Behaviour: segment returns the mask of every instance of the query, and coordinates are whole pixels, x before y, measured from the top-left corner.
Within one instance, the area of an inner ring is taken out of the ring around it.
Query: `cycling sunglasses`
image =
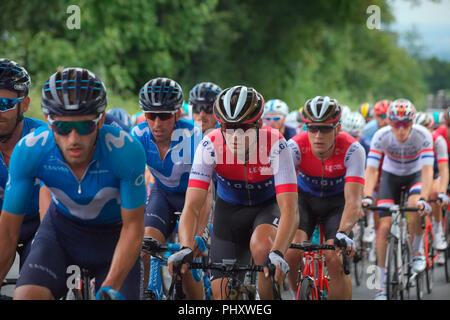
[[[401,127],[408,128],[411,124],[413,122],[409,121],[396,121],[393,123],[393,127],[397,128],[397,129]]]
[[[306,127],[308,132],[315,134],[319,131],[324,134],[327,134],[333,131],[334,127],[335,128],[337,127],[335,125],[331,126],[325,126],[311,125],[307,125]]]
[[[227,124],[223,123],[219,126],[221,126],[222,131],[231,130],[237,130],[242,129],[240,130],[246,131],[250,129],[254,129],[257,127],[256,124],[252,123],[253,124]]]
[[[145,115],[146,119],[153,121],[155,121],[157,117],[158,118],[162,121],[166,121],[170,119],[174,116],[175,113],[160,113],[150,112],[146,112]]]
[[[0,98],[0,112],[5,112],[15,108],[17,104],[23,100],[23,97],[19,98],[7,98],[3,97],[5,98]]]
[[[388,116],[385,114],[379,114],[381,115],[376,115],[376,117],[378,117],[382,119],[384,119]]]
[[[211,105],[193,105],[192,109],[193,113],[199,114],[202,110],[207,114],[212,114],[213,112],[213,106]]]
[[[100,120],[102,115],[100,114],[97,118],[92,120],[72,121],[59,121],[53,120],[49,115],[48,120],[50,126],[51,126],[52,130],[59,134],[64,136],[68,135],[71,131],[75,129],[79,135],[86,135],[90,134],[95,131],[97,125]]]
[[[280,116],[273,116],[271,117],[264,117],[263,120],[267,122],[271,121],[275,121],[276,122],[282,119],[281,118]]]

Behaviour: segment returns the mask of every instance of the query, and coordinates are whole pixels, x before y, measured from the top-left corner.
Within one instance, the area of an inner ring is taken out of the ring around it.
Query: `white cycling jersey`
[[[423,165],[433,165],[434,160],[433,143],[433,139],[431,134],[425,127],[414,124],[411,129],[410,135],[406,141],[400,143],[394,136],[391,125],[384,127],[378,130],[373,137],[368,155],[367,166],[379,168],[381,158],[384,153],[384,157],[382,167],[383,170],[395,175],[402,176],[413,174],[421,170]]]
[[[437,162],[447,162],[448,160],[447,144],[444,137],[442,136],[436,136],[434,142],[434,152]]]

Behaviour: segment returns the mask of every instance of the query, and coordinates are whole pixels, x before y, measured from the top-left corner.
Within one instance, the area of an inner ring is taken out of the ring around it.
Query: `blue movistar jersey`
[[[77,179],[64,159],[58,147],[55,142],[52,130],[47,127],[42,127],[22,138],[16,146],[11,157],[9,178],[6,188],[3,210],[13,214],[24,214],[27,210],[26,206],[27,200],[31,196],[36,178],[40,179],[49,189],[52,195],[52,201],[55,205],[58,212],[72,219],[85,224],[94,225],[118,224],[121,220],[121,208],[132,210],[145,204],[145,187],[144,183],[145,155],[142,145],[126,132],[115,127],[104,125],[99,131],[94,154],[81,180]]]
[[[39,196],[40,184],[39,180],[35,180],[33,193],[31,197],[27,201],[27,207],[25,210],[26,218],[30,217],[34,217],[39,215]],[[8,169],[6,165],[2,154],[0,152],[0,207],[3,207],[4,193],[5,188],[8,178]],[[39,127],[42,126],[49,127],[46,123],[40,120],[26,117],[24,117],[23,122],[23,127],[21,137],[22,138]]]
[[[131,130],[131,134],[137,138],[142,144],[146,152],[147,160],[147,164],[152,174],[163,189],[172,192],[186,192],[191,168],[196,149],[202,139],[202,132],[200,128],[191,121],[181,119],[176,122],[175,129],[172,135],[172,143],[163,160],[161,158],[158,149],[151,132],[148,126],[147,122],[140,123]]]

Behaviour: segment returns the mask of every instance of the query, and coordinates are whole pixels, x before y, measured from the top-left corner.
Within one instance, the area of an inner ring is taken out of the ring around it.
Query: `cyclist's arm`
[[[361,183],[353,182],[347,182],[344,188],[345,204],[341,220],[338,231],[344,231],[348,235],[349,235],[353,227],[357,222],[359,218],[362,198],[363,186]]]
[[[428,199],[432,189],[433,175],[433,166],[431,165],[423,165],[422,168],[421,176],[422,182],[422,186],[420,196],[424,198],[424,199]]]
[[[440,179],[439,177],[440,183],[439,192],[446,194],[447,193],[447,189],[449,182],[449,171],[448,162],[439,162],[438,164],[438,168]]]
[[[42,221],[46,213],[51,202],[51,194],[49,189],[44,185],[42,185],[40,189],[39,196],[39,208],[40,220]]]
[[[141,207],[129,210],[122,208],[122,227],[119,239],[116,246],[109,271],[101,287],[109,286],[118,291],[129,272],[135,263],[139,255],[144,234],[144,215],[145,207],[141,205]]]
[[[1,283],[9,271],[13,263],[15,258],[15,254],[18,241],[20,228],[24,217],[24,215],[16,215],[2,210],[0,217],[0,281]]]
[[[284,254],[287,250],[293,240],[295,233],[298,228],[299,221],[298,198],[298,193],[288,192],[284,193],[277,194],[276,198],[281,212],[280,221],[278,226],[277,231],[276,237],[271,250],[272,251],[278,250]]]
[[[211,212],[211,209],[213,201],[212,196],[213,198],[213,191],[212,193],[213,188],[213,184],[211,181],[208,191],[207,195],[206,200],[203,204],[201,211],[200,209],[200,214],[195,235],[202,237],[202,236],[209,221]]]
[[[363,196],[365,197],[370,196],[371,198],[375,187],[378,180],[378,174],[379,176],[378,168],[371,166],[367,166],[365,170],[365,182],[363,190]]]

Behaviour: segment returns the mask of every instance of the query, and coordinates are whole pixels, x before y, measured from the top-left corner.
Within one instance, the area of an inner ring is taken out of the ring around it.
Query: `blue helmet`
[[[45,83],[42,89],[42,99],[41,104],[44,114],[51,115],[75,115],[100,114],[104,112],[107,105],[106,90],[102,81],[93,73],[87,69],[81,68],[65,68],[54,73]]]
[[[31,81],[29,76],[26,70],[21,66],[15,62],[6,58],[2,58],[0,61],[0,89],[6,89],[18,92],[20,96],[27,96],[31,85]]]

